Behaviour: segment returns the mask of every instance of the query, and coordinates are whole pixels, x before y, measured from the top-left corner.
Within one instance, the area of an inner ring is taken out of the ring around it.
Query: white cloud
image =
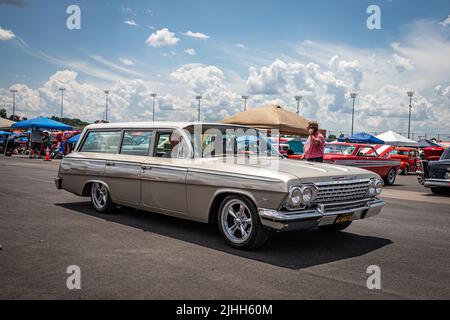
[[[440,22],[441,25],[445,27],[449,26],[450,24],[450,15],[448,15],[448,17],[444,20]]]
[[[196,52],[194,48],[188,48],[184,50],[184,52],[191,56],[196,55]]]
[[[176,37],[174,32],[170,32],[167,28],[163,28],[163,29],[158,30],[150,35],[146,41],[147,44],[154,47],[169,46],[176,45],[179,41],[180,39]]]
[[[248,49],[248,47],[241,43],[236,43],[235,46],[242,49]]]
[[[414,71],[415,69],[414,65],[411,63],[410,59],[397,55],[399,54],[394,54],[393,56],[392,54],[393,60],[393,64],[397,71],[401,73],[402,72]]]
[[[122,64],[129,66],[135,65],[134,64],[134,62],[130,59],[122,57],[120,57],[119,60]]]
[[[192,38],[201,40],[205,40],[210,38],[209,36],[203,33],[199,32],[193,32],[189,30],[185,33],[184,34],[184,35]]]
[[[0,26],[0,40],[3,41],[10,40],[14,38],[15,38],[15,34],[10,30],[4,29]]]
[[[124,19],[124,24],[126,24],[132,26],[138,26],[138,25],[135,21],[134,19],[126,19],[125,21]]]

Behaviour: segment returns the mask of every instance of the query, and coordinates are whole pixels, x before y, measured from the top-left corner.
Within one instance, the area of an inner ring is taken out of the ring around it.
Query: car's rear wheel
[[[231,247],[239,249],[254,249],[263,245],[266,241],[269,235],[269,231],[264,228],[260,221],[256,206],[249,200],[242,196],[234,195],[230,195],[223,200],[219,209],[218,220],[219,230],[226,241]]]
[[[336,232],[341,231],[347,228],[351,225],[352,221],[348,221],[348,222],[341,223],[329,225],[323,226],[318,227],[320,230],[330,232]]]
[[[387,176],[383,179],[386,185],[393,185],[395,183],[396,177],[396,173],[397,173],[395,168],[391,168],[388,172]]]
[[[91,201],[96,211],[103,213],[111,213],[115,210],[115,206],[111,200],[108,189],[107,189],[106,185],[97,182],[92,184],[91,189]]]

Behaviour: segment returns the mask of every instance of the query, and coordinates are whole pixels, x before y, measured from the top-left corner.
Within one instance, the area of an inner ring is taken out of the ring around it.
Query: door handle
[[[150,170],[153,168],[149,165],[143,165],[141,166],[142,170]]]
[[[115,166],[115,163],[113,162],[107,161],[106,164],[106,166]]]

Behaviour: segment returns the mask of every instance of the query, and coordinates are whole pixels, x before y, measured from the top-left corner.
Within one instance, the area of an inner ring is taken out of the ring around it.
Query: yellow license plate
[[[334,222],[338,224],[352,221],[352,214],[345,214],[338,216]]]

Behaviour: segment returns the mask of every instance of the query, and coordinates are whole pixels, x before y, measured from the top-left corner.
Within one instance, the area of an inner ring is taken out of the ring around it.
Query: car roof
[[[214,123],[192,122],[179,122],[159,121],[155,122],[151,121],[144,122],[125,122],[103,123],[89,124],[85,129],[109,129],[134,128],[138,129],[167,128],[175,129],[178,128],[184,128],[195,125],[212,126],[240,127],[245,127],[247,126],[226,124]]]

